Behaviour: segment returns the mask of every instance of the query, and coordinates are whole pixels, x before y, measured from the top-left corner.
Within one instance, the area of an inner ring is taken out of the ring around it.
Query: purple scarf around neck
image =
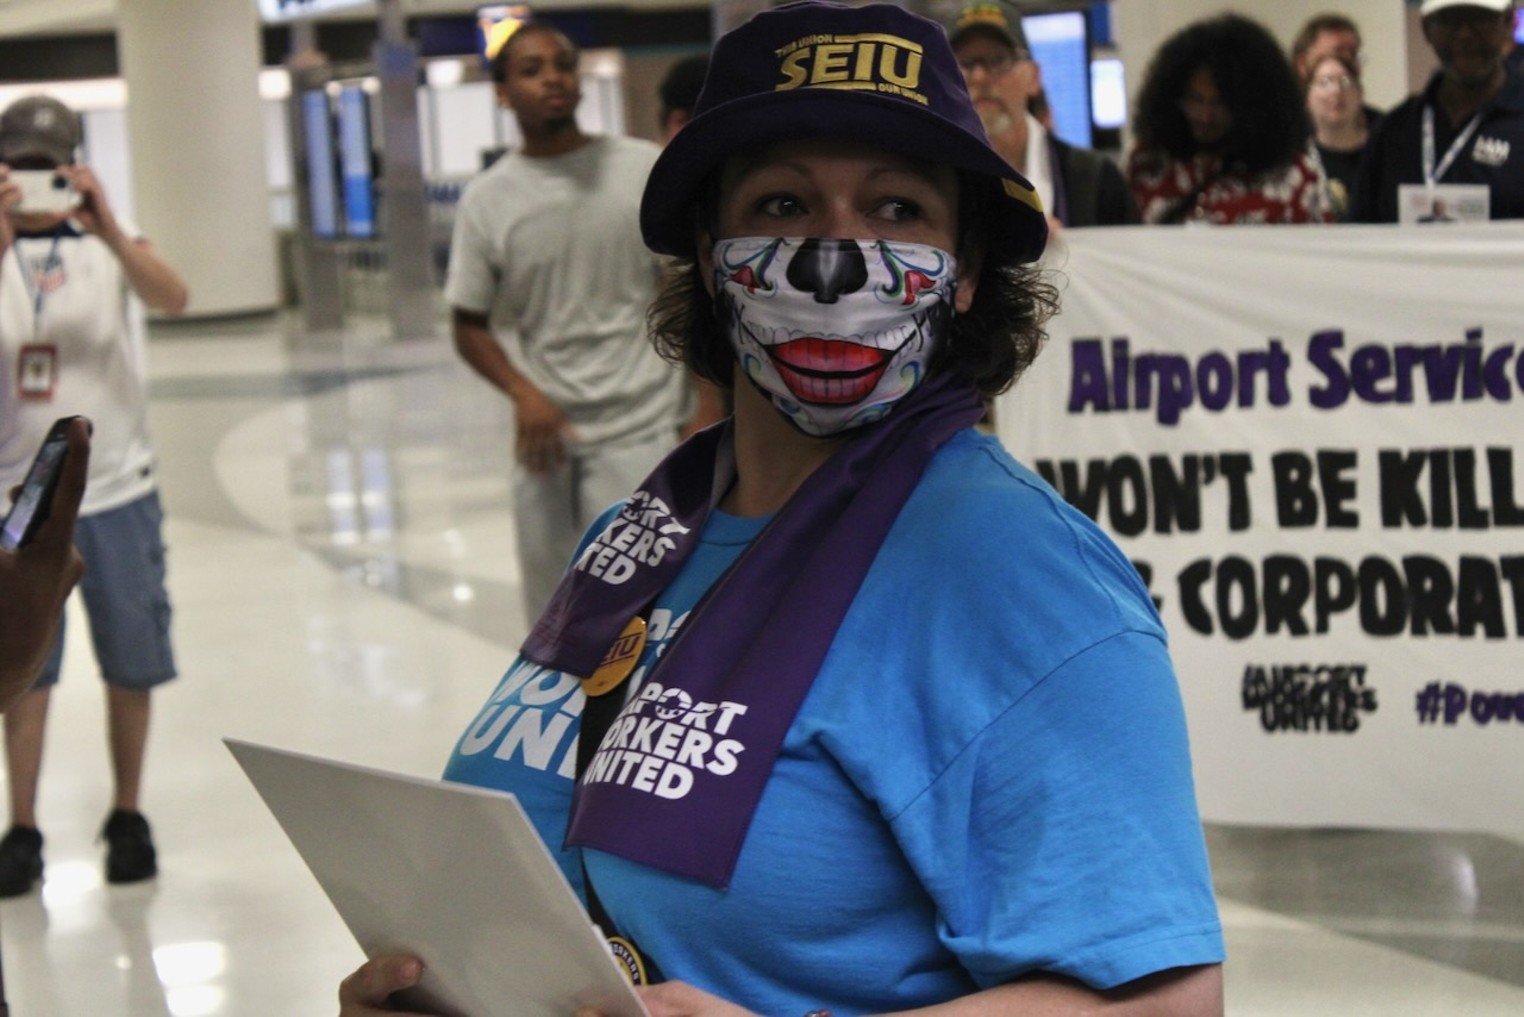
[[[782,743],[880,546],[935,452],[952,436],[979,421],[985,409],[973,388],[943,375],[919,385],[883,422],[865,428],[815,471],[703,599],[610,729],[575,790],[567,840],[722,889],[727,886],[758,802]],[[675,576],[698,539],[709,513],[729,486],[733,470],[727,425],[702,432],[670,454],[573,565],[520,651],[529,659],[571,674],[590,675],[630,618],[645,611]]]

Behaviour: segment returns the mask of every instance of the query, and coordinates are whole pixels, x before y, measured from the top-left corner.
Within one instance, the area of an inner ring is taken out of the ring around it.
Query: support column
[[[325,88],[330,70],[326,57],[317,49],[315,27],[311,21],[298,20],[291,23],[291,45],[286,64],[292,91],[286,103],[286,110],[297,224],[294,250],[300,317],[289,322],[297,330],[291,338],[341,332],[344,326],[344,261],[342,252],[329,240],[318,240],[314,235],[308,134],[302,99],[309,90]]]
[[[220,316],[274,310],[278,302],[275,241],[271,219],[258,85],[260,35],[255,5],[247,0],[158,0],[117,5],[119,60],[128,89],[127,117],[138,224],[189,285],[191,316]]]
[[[389,317],[395,339],[432,337],[437,331],[439,309],[431,264],[431,238],[422,167],[422,152],[417,97],[420,68],[417,46],[408,38],[401,0],[380,0],[378,5],[379,35],[373,54],[380,85],[382,234],[388,267]]]

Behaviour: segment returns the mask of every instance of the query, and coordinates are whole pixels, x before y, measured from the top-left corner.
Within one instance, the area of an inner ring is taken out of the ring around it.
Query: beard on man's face
[[[993,136],[1006,134],[1016,126],[1015,118],[1003,104],[995,103],[981,103],[976,107],[976,111],[984,127],[987,134]]]

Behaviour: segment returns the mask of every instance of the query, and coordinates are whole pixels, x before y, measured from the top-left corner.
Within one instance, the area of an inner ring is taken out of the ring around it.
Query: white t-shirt
[[[81,515],[96,514],[128,503],[153,491],[153,456],[147,431],[146,356],[140,309],[116,257],[99,238],[67,228],[56,237],[18,237],[0,262],[0,481],[5,491],[20,483],[52,423],[60,417],[83,413],[94,424],[88,482]],[[128,236],[137,236],[136,230],[123,224]]]
[[[1048,140],[1048,132],[1036,118],[1027,113],[1027,140],[1025,176],[1041,200],[1043,209],[1051,216],[1056,216],[1055,191]]]
[[[451,306],[488,315],[491,330],[514,366],[569,416],[580,446],[632,440],[678,426],[685,388],[681,371],[658,356],[646,339],[645,314],[654,295],[660,264],[641,239],[637,213],[647,177],[660,149],[650,142],[625,137],[595,137],[568,155],[533,159],[516,152],[506,155],[468,184],[458,207],[446,291]]]

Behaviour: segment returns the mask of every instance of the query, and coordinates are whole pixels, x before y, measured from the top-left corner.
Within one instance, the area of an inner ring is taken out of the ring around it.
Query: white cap
[[[1420,12],[1422,17],[1426,17],[1444,9],[1460,6],[1466,6],[1477,7],[1501,13],[1512,8],[1515,0],[1423,0]]]

